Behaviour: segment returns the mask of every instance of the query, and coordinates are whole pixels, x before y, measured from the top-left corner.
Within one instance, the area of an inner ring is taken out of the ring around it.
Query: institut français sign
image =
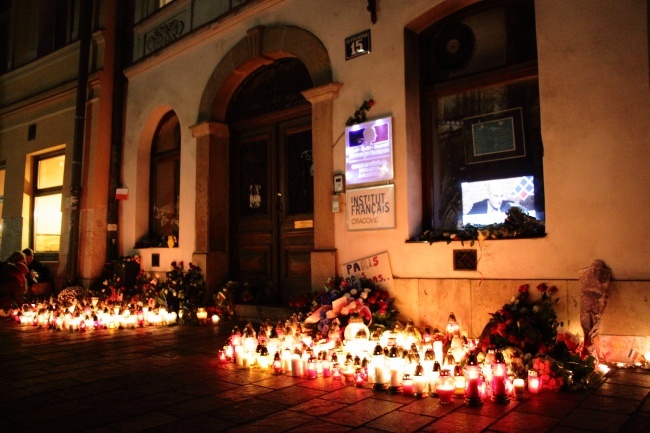
[[[347,227],[349,231],[395,228],[395,220],[394,185],[380,186],[348,190],[346,194],[346,207]]]

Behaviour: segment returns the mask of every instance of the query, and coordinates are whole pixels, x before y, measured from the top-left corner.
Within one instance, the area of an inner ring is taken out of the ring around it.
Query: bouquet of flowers
[[[199,306],[204,306],[205,302],[205,283],[199,267],[189,262],[189,268],[185,272],[183,260],[179,262],[173,261],[171,264],[171,268],[166,274],[166,279],[157,283],[158,287],[156,299],[158,304],[165,306],[171,310],[179,312],[179,318],[188,321]]]
[[[490,314],[492,317],[484,329],[481,338],[481,343],[485,349],[490,348],[502,349],[510,346],[518,348],[525,354],[546,354],[556,341],[558,322],[555,307],[559,299],[553,296],[559,291],[555,286],[548,287],[544,282],[537,286],[537,290],[542,294],[539,298],[533,299],[529,290],[529,285],[525,284],[520,286],[516,295],[498,311]]]
[[[357,286],[339,277],[333,278],[329,277],[324,286],[324,290],[316,294],[312,302],[310,311],[303,323],[307,326],[315,325],[316,331],[322,338],[327,338],[331,328],[343,330],[352,315],[359,315],[370,328],[393,328],[396,322],[398,313],[394,306],[394,298],[391,298],[388,291],[377,286],[372,281],[361,279]]]
[[[596,361],[594,357],[581,358],[580,339],[569,332],[558,332],[559,323],[555,309],[558,300],[555,296],[559,290],[542,282],[536,288],[540,295],[537,299],[532,298],[528,283],[520,286],[516,295],[500,309],[494,313],[483,331],[480,342],[483,349],[494,348],[502,351],[512,373],[516,376],[525,377],[528,370],[535,370],[540,375],[542,389],[556,392],[565,389],[584,389],[594,384],[601,377],[596,371]]]
[[[69,307],[75,305],[84,298],[85,289],[81,286],[72,286],[63,289],[57,296],[57,303],[63,307]]]

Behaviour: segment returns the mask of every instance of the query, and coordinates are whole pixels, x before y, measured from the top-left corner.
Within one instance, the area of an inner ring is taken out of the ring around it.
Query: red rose
[[[524,284],[520,286],[519,285],[518,292],[521,293],[525,293],[529,291],[529,286],[528,284]]]
[[[537,290],[542,293],[546,292],[548,288],[546,284],[544,283],[539,283],[541,284],[537,285]]]
[[[552,294],[556,294],[558,292],[558,288],[555,286],[551,286],[549,290],[550,293]]]

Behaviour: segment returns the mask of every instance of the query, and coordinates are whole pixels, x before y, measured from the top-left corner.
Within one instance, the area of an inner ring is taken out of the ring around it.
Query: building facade
[[[139,254],[146,270],[163,273],[173,260],[198,263],[212,289],[229,279],[256,282],[259,300],[278,304],[323,285],[328,276],[345,275],[345,265],[378,255],[387,260],[391,287],[403,317],[434,325],[442,324],[452,310],[469,335],[479,335],[490,311],[498,309],[520,284],[546,282],[560,288],[559,316],[569,329],[580,332],[579,271],[601,259],[614,273],[602,333],[647,336],[650,284],[644,215],[650,204],[644,190],[650,183],[648,152],[650,107],[647,1],[603,2],[442,0],[327,2],[296,0],[203,1],[177,0],[162,2],[137,0],[129,3],[132,28],[117,33],[127,34],[123,114],[119,152],[110,144],[116,120],[102,121],[100,106],[108,88],[87,101],[98,122],[86,125],[83,186],[80,204],[79,275],[89,282],[112,255]],[[34,86],[35,95],[7,96],[24,87],[18,81],[29,78],[38,61],[11,68],[1,78],[0,149],[5,166],[3,253],[25,246],[34,232],[26,203],[35,194],[26,187],[28,161],[41,153],[65,149],[66,167],[62,188],[62,239],[66,239],[73,119],[70,112],[75,93],[70,85],[67,110],[53,106],[43,114],[49,91]],[[483,239],[473,243],[416,241],[426,229],[454,230],[469,220],[469,196],[462,185],[486,195],[482,182],[510,178],[534,185],[534,194],[520,195],[517,202],[545,222],[545,236],[500,240]],[[382,159],[354,168],[350,163],[352,148],[363,149],[378,140],[347,128],[363,103],[372,100],[365,111],[366,121],[390,119],[391,175],[360,182],[358,167],[367,175]],[[29,125],[38,119],[37,134],[45,128],[48,141],[35,147],[27,140]],[[366,206],[374,191],[381,191],[386,218],[374,219],[372,202]],[[98,2],[106,17],[121,16],[112,2]],[[59,275],[64,275],[67,246],[63,241],[57,260]],[[455,261],[465,253],[476,257],[467,270]],[[110,160],[120,154],[120,175],[111,174]],[[497,132],[481,135],[480,126],[493,126]],[[112,124],[108,136],[93,130]],[[54,132],[66,128],[66,137],[57,138]],[[122,58],[107,48],[103,56]],[[121,200],[110,201],[118,187]]]

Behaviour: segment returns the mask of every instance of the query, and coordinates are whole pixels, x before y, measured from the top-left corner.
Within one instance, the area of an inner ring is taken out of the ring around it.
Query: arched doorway
[[[300,93],[314,86],[305,66],[297,58],[283,58],[259,68],[248,76],[234,92],[226,114],[226,121],[230,130],[230,148],[229,265],[231,278],[251,284],[252,302],[278,304],[287,302],[291,297],[310,290],[311,252],[314,247],[314,185],[312,151],[311,106]]]
[[[247,36],[240,40],[220,61],[208,81],[200,101],[196,124],[190,127],[196,142],[196,162],[195,251],[191,260],[205,271],[206,283],[210,289],[216,289],[226,281],[234,277],[230,271],[234,251],[230,234],[232,230],[230,189],[232,168],[230,164],[231,134],[237,135],[237,126],[243,131],[246,121],[229,123],[226,119],[236,91],[249,87],[241,85],[260,69],[283,59],[297,59],[308,70],[312,86],[301,93],[311,106],[311,115],[314,191],[313,248],[310,255],[311,279],[300,286],[303,292],[321,287],[325,279],[336,274],[336,253],[334,237],[334,219],[330,203],[333,166],[333,102],[343,84],[332,81],[332,71],[328,53],[323,44],[312,33],[294,26],[258,26],[248,30]],[[250,107],[269,99],[252,93]],[[263,119],[266,109],[244,118],[254,121],[255,116]],[[283,110],[271,111],[268,117],[291,113],[291,107],[287,113]],[[281,302],[277,285],[273,294],[275,302]],[[299,104],[292,109],[298,110],[303,106]],[[294,111],[292,118],[301,117]]]

